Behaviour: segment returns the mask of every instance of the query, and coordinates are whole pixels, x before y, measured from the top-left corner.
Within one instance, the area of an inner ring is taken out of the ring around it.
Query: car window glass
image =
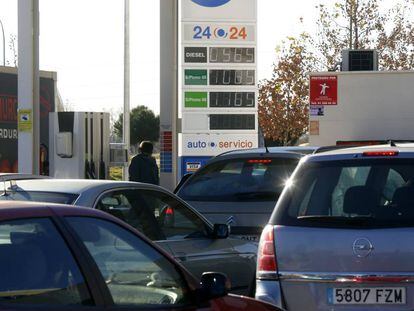
[[[100,198],[97,206],[99,210],[100,209],[124,221],[125,221],[128,216],[129,210],[130,212],[131,205],[124,193],[120,191],[107,192],[103,197]]]
[[[27,219],[5,222],[0,222],[0,304],[38,304],[71,306],[72,305],[91,305],[92,303],[87,287],[75,261],[59,233],[49,219]]]
[[[391,202],[392,199],[395,192],[397,188],[401,187],[405,184],[405,180],[404,179],[396,170],[392,169],[390,169],[387,177],[383,192],[383,197],[385,201],[384,204]]]
[[[124,221],[138,230],[152,240],[164,240],[165,238],[158,223],[157,218],[158,209],[155,201],[144,198],[139,189],[126,189],[124,190],[118,190],[105,193],[99,200],[96,206],[99,209],[109,213],[118,218]]]
[[[277,213],[272,216],[272,220],[282,225],[308,225],[313,226],[322,225],[335,226],[333,225],[349,226],[360,225],[377,227],[414,226],[414,167],[409,159],[366,159],[362,160],[332,161],[304,164],[294,177],[292,184],[287,190],[285,195],[278,203]]]
[[[178,239],[193,237],[200,237],[205,235],[207,230],[206,226],[199,216],[194,213],[181,203],[174,198],[164,193],[149,190],[127,189],[106,193],[98,202],[97,207],[121,219],[140,231],[153,240]],[[125,203],[115,205],[115,201]]]
[[[283,188],[285,183],[296,166],[298,161],[297,159],[262,158],[254,159],[241,159],[216,162],[206,166],[189,179],[178,192],[179,196],[186,200],[193,201],[243,201],[250,200],[275,201],[280,194]]]
[[[369,167],[344,167],[341,171],[337,184],[333,191],[332,196],[332,205],[330,214],[338,216],[343,214],[343,210],[344,196],[346,192],[350,187],[366,185],[365,184],[367,180],[370,169]]]
[[[208,234],[206,225],[200,217],[183,204],[174,198],[168,195],[150,191],[146,191],[141,193],[145,201],[152,202],[153,207],[160,229],[167,240],[173,240],[191,238],[197,238],[206,236]]]
[[[307,189],[302,189],[300,190],[304,192],[303,196],[303,200],[300,203],[299,207],[299,211],[298,215],[302,215],[302,216],[307,214],[307,207],[309,206],[309,202],[312,192],[313,194],[313,189],[316,183],[316,179],[315,181],[314,179]]]
[[[243,162],[228,162],[230,163],[226,163],[220,170],[220,173],[227,174],[240,174],[243,168]],[[212,173],[214,173],[214,170],[212,170]]]
[[[93,218],[67,217],[69,223],[79,236],[95,261],[106,283],[116,305],[171,305],[188,303],[188,292],[185,281],[181,276],[174,265],[155,249],[137,236],[116,224],[104,220]]]

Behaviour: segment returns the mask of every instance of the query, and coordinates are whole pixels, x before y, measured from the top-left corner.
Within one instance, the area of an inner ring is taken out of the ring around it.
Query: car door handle
[[[176,259],[183,262],[187,260],[187,254],[183,252],[177,252],[176,255]]]

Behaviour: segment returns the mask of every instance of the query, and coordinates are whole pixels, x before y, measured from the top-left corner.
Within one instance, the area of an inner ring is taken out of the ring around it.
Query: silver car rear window
[[[26,201],[45,202],[49,203],[68,204],[70,205],[74,203],[78,196],[77,194],[67,193],[46,192],[36,191],[9,191],[9,190],[0,195],[0,200],[7,200]]]
[[[187,181],[177,194],[185,200],[194,201],[244,201],[248,200],[259,201],[275,201],[281,193],[285,183],[298,163],[298,159],[276,158],[242,158],[244,159],[228,160],[212,163],[208,165],[198,172]]]
[[[305,163],[293,177],[289,186],[280,199],[271,219],[272,223],[282,225],[310,226],[315,227],[359,227],[363,228],[384,227],[414,226],[414,160],[393,158],[395,159],[364,159],[341,161],[332,161],[317,163]]]

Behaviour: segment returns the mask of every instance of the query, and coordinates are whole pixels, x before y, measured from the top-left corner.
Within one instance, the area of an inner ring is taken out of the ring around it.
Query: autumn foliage
[[[307,106],[308,90],[307,73],[311,66],[311,59],[305,49],[303,43],[305,37],[301,36],[299,39],[293,38],[288,38],[289,44],[279,52],[280,56],[279,60],[274,66],[273,75],[271,79],[261,81],[259,88],[259,123],[266,140],[276,141],[281,145],[293,145],[304,132],[308,124],[308,104]]]

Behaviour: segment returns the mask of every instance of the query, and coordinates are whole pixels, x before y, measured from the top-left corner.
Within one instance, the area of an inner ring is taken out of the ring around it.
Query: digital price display
[[[255,108],[255,92],[210,92],[209,107],[214,108],[224,108],[228,107],[243,108]]]
[[[215,114],[209,116],[210,130],[255,130],[255,122],[256,116],[253,114]]]
[[[230,85],[234,86],[241,85],[251,85],[251,86],[255,85],[255,70],[218,70],[214,69],[210,71],[210,76],[209,80],[211,85]]]
[[[238,64],[236,63],[253,64],[255,61],[255,52],[254,48],[246,48],[242,47],[238,48],[238,47],[234,48],[222,47],[209,47],[209,63],[232,63]]]

